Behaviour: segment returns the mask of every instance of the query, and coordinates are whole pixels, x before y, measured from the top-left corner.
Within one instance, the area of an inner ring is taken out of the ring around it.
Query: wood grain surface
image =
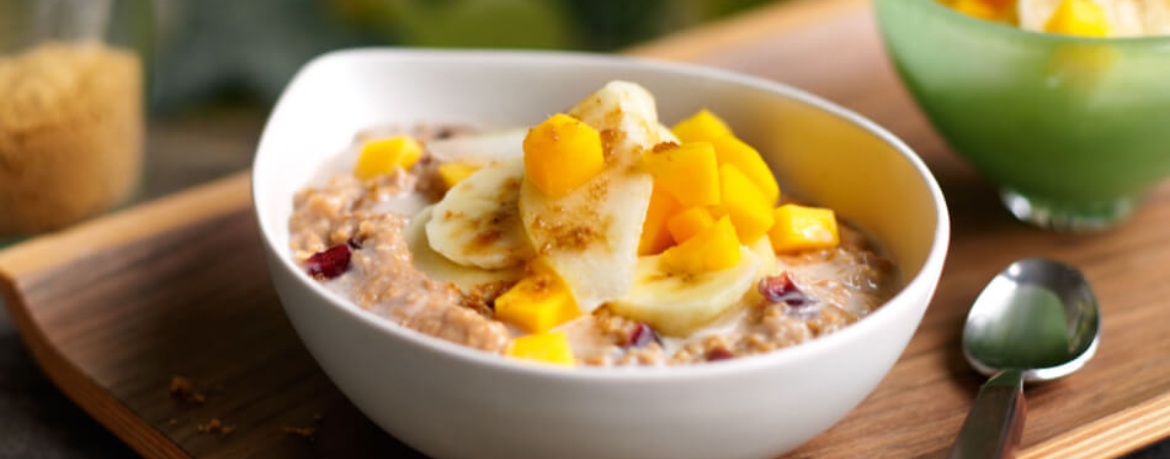
[[[365,420],[332,386],[301,347],[281,311],[265,271],[248,202],[247,177],[239,176],[0,251],[0,288],[29,348],[50,377],[76,402],[143,455],[151,458],[352,457],[410,457],[414,454]],[[900,86],[882,50],[867,2],[856,0],[805,1],[766,8],[733,20],[630,50],[636,55],[689,61],[746,72],[805,88],[860,112],[892,130],[920,152],[942,184],[953,216],[953,243],[938,294],[902,358],[873,394],[839,424],[786,457],[795,458],[943,458],[982,380],[964,362],[957,348],[963,316],[985,282],[1014,258],[1043,255],[1080,266],[1094,286],[1103,308],[1103,336],[1098,355],[1080,372],[1064,380],[1027,388],[1028,418],[1022,441],[1024,458],[1111,458],[1170,435],[1170,336],[1161,324],[1170,313],[1170,230],[1170,187],[1159,187],[1131,221],[1114,231],[1087,235],[1055,234],[1020,225],[1001,209],[993,187],[947,151]],[[201,404],[178,401],[167,390],[173,375],[188,376],[207,400]],[[231,434],[199,433],[199,427],[215,418],[236,428]],[[285,427],[315,428],[311,439],[287,433]]]

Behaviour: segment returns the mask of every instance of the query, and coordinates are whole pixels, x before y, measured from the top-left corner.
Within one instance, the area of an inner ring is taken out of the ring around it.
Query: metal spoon
[[[992,377],[982,387],[949,455],[949,459],[977,459],[1010,458],[1019,442],[1025,419],[1023,382],[1050,381],[1070,374],[1081,368],[1095,353],[1100,332],[1098,302],[1082,274],[1074,268],[1055,261],[1035,258],[1017,261],[998,274],[980,294],[969,312],[963,332],[962,344],[965,357],[976,370]]]

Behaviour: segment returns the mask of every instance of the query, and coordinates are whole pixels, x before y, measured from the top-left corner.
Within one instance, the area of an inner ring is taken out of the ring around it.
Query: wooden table
[[[1162,187],[1127,226],[1101,235],[1056,235],[1021,226],[999,207],[994,188],[951,154],[910,104],[879,49],[870,12],[860,0],[805,0],[801,3],[763,8],[730,20],[632,49],[633,54],[696,62],[732,69],[788,83],[841,102],[891,129],[919,151],[942,183],[952,211],[955,243],[947,266],[964,266],[960,276],[948,272],[940,288],[940,297],[923,323],[939,330],[958,329],[962,306],[970,303],[980,284],[1012,258],[1025,255],[1050,255],[1088,267],[1088,278],[1097,283],[1099,296],[1117,301],[1164,301],[1126,290],[1163,276],[1164,267],[1147,264],[1170,247],[1141,247],[1143,241],[1154,240],[1170,215],[1170,188]],[[43,377],[17,343],[14,332],[0,314],[0,436],[0,457],[42,458],[69,457],[132,457],[130,452],[60,395]],[[159,120],[152,126],[146,197],[158,196],[247,166],[263,120],[263,112],[247,109],[205,112],[178,119]],[[1080,377],[1029,392],[1042,403],[1075,391],[1078,385],[1101,382]],[[957,332],[916,336],[907,355],[956,339]],[[1170,457],[1170,441],[1130,457],[1135,459]],[[980,379],[972,373],[952,396],[968,398]],[[809,71],[803,63],[817,59],[820,68],[839,66],[839,72]],[[825,49],[825,42],[843,41],[861,45],[844,49]],[[858,75],[871,80],[867,90],[858,89]],[[834,27],[812,27],[831,17]],[[1033,420],[1032,428],[1044,429],[1044,420]],[[953,435],[951,425],[937,435]],[[1119,390],[1134,389],[1119,381]],[[1148,257],[1131,255],[1148,250]],[[947,364],[962,367],[961,359]],[[1006,243],[1010,248],[988,249]]]

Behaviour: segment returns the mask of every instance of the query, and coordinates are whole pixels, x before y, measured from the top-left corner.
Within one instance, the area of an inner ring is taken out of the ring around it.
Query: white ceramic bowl
[[[865,398],[894,364],[917,327],[940,277],[949,237],[949,220],[941,191],[923,163],[906,145],[868,120],[821,99],[777,83],[701,67],[581,54],[517,52],[458,52],[364,49],[331,53],[308,63],[289,85],[272,114],[261,139],[253,170],[254,202],[271,275],[292,324],[318,363],[349,399],[377,424],[405,443],[435,458],[765,459],[778,456],[830,427]],[[705,106],[726,118],[740,136],[763,152],[785,189],[831,207],[875,235],[902,269],[906,287],[879,310],[845,329],[814,341],[763,355],[687,367],[623,369],[583,368],[568,370],[515,361],[441,341],[401,327],[363,311],[314,282],[290,257],[287,221],[292,210],[292,198],[320,164],[346,147],[358,129],[386,123],[466,122],[503,126],[531,125],[565,109],[612,78],[639,82],[656,95],[662,120],[673,122]]]

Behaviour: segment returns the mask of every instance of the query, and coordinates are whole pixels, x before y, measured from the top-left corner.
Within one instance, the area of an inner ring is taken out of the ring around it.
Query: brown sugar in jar
[[[13,56],[0,56],[0,236],[30,234],[61,228],[116,205],[127,198],[137,187],[141,173],[144,130],[142,66],[136,54],[95,43],[80,44],[47,42]]]

